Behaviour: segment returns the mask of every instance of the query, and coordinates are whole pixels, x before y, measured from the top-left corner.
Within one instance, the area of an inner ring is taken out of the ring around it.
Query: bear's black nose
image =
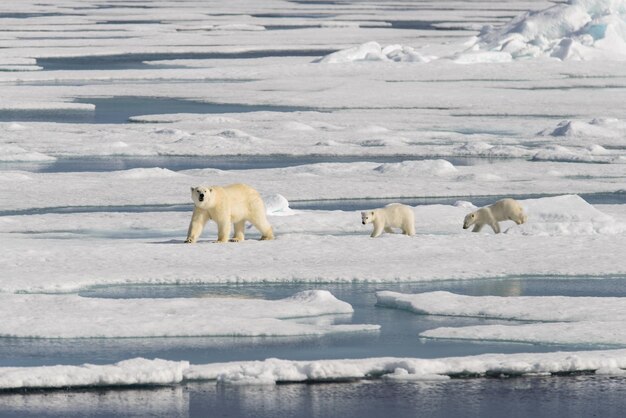
[[[362,224],[364,225],[367,223],[364,221],[362,221]]]
[[[203,201],[204,197],[204,194],[199,194],[199,201]]]

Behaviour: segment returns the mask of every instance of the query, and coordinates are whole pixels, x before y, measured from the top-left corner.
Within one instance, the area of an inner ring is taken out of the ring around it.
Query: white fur
[[[527,217],[519,203],[513,199],[508,198],[500,200],[493,204],[479,209],[466,215],[464,220],[463,229],[468,229],[471,225],[475,225],[471,232],[479,232],[484,225],[489,225],[496,234],[501,232],[498,222],[502,221],[511,220],[515,222],[519,225],[527,222]]]
[[[201,234],[205,224],[210,219],[216,222],[218,227],[218,242],[225,242],[229,241],[232,223],[234,226],[234,237],[230,240],[236,242],[244,240],[245,221],[252,223],[262,234],[261,240],[269,240],[274,238],[272,228],[267,220],[265,206],[262,199],[257,191],[251,187],[244,184],[235,184],[224,187],[216,186],[200,186],[191,188],[191,193],[194,204],[194,209],[188,232],[186,243],[195,243]]]
[[[398,228],[402,229],[403,234],[411,236],[415,234],[414,216],[414,212],[411,207],[397,203],[393,203],[382,208],[361,212],[362,222],[364,225],[370,223],[374,223],[374,228],[371,236],[372,238],[380,236],[382,232],[393,233],[393,228]]]

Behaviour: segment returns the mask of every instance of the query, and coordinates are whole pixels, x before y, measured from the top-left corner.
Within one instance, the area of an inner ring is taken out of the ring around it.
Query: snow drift
[[[471,49],[456,56],[458,62],[499,62],[516,59],[543,57],[551,57],[563,60],[593,60],[597,59],[626,60],[626,0],[570,0],[566,3],[555,5],[543,10],[528,12],[515,18],[503,27],[495,28],[490,26],[484,27]]]
[[[377,42],[372,41],[357,46],[337,51],[313,61],[317,63],[336,64],[363,61],[414,62],[427,63],[436,57],[426,56],[419,53],[412,47],[399,45],[390,45],[383,47]]]

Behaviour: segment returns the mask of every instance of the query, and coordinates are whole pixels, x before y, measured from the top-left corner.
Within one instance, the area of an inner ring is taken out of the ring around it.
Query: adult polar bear
[[[218,237],[217,242],[223,243],[229,241],[231,229],[231,224],[234,224],[234,237],[230,240],[234,242],[243,241],[246,221],[252,223],[262,234],[261,240],[270,240],[274,238],[272,228],[267,219],[264,202],[258,192],[250,186],[243,184],[233,184],[225,187],[215,186],[200,186],[191,188],[191,193],[194,204],[194,209],[187,236],[186,243],[195,243],[201,234],[206,222],[210,219],[216,222],[218,227]]]
[[[463,229],[468,229],[471,225],[475,225],[471,232],[479,232],[484,225],[489,225],[496,234],[501,232],[498,222],[507,220],[511,220],[515,222],[519,225],[527,222],[527,217],[519,203],[515,199],[507,198],[498,201],[491,205],[479,209],[466,215],[463,224]]]

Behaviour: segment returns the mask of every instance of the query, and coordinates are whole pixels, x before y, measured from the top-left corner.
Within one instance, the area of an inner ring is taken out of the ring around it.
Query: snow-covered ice
[[[609,350],[605,351],[593,351],[520,354],[489,354],[473,356],[430,359],[408,358],[379,358],[297,361],[270,359],[262,361],[219,363],[191,365],[187,362],[175,362],[156,359],[152,360],[136,358],[109,365],[51,366],[25,368],[13,367],[0,368],[0,389],[33,388],[54,388],[96,386],[162,385],[180,383],[184,381],[211,380],[226,384],[273,384],[281,382],[321,382],[355,380],[380,377],[403,380],[430,380],[461,376],[546,375],[562,373],[595,372],[612,375],[621,375],[626,367],[626,350]]]
[[[308,323],[299,323],[288,319],[336,314],[350,314],[354,311],[349,304],[338,300],[327,291],[306,291],[278,301],[228,298],[143,299],[112,299],[86,298],[74,295],[0,295],[2,315],[14,318],[9,321],[3,321],[0,327],[0,337],[38,338],[119,338],[142,337],[246,336],[284,336],[317,335],[335,332],[371,331],[380,328],[375,325],[335,325]]]

